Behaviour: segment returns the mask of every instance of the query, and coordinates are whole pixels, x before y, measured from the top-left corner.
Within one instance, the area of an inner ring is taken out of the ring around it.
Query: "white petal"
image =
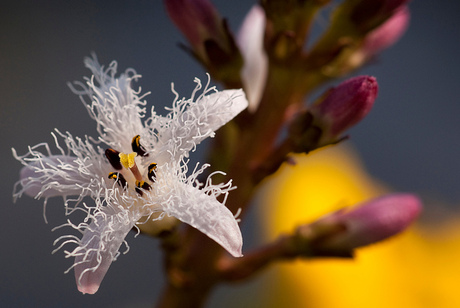
[[[248,110],[252,112],[256,110],[262,95],[266,81],[268,68],[268,60],[264,50],[263,43],[266,22],[264,10],[258,5],[254,5],[245,18],[242,24],[237,37],[237,41],[244,60],[244,66],[242,72],[242,78],[249,102]]]
[[[80,195],[82,191],[82,185],[88,184],[88,179],[78,172],[78,165],[75,161],[76,157],[60,155],[53,155],[48,157],[42,155],[41,157],[29,158],[34,160],[20,170],[20,180],[15,184],[22,186],[19,188],[15,186],[14,197],[19,197],[24,193],[29,196],[38,198],[43,197],[63,196],[76,195]],[[17,159],[21,159],[16,156]]]
[[[169,153],[173,156],[164,160],[179,160],[181,156],[188,156],[188,152],[195,149],[196,145],[206,138],[213,136],[215,131],[232,119],[248,106],[244,92],[241,90],[228,90],[216,92],[208,95],[201,95],[195,103],[193,99],[180,101],[175,104],[172,111],[168,116],[169,120],[163,124],[159,136],[157,148],[159,153]],[[201,84],[198,84],[197,89],[201,88]],[[210,91],[205,89],[205,94]]]
[[[208,124],[210,130],[215,131],[238,115],[242,111],[248,107],[248,102],[244,92],[240,89],[236,90],[225,90],[201,97],[196,104],[191,106],[187,109],[186,113],[191,113],[196,116],[200,115],[200,121]],[[200,114],[201,110],[204,113]]]
[[[110,146],[121,151],[131,151],[131,139],[138,134],[143,134],[143,127],[141,119],[145,114],[145,108],[146,102],[142,101],[143,96],[139,95],[140,91],[136,91],[131,87],[131,83],[141,77],[132,69],[125,70],[127,71],[116,77],[117,69],[117,64],[114,60],[106,69],[99,64],[95,55],[91,58],[85,58],[85,65],[91,70],[93,74],[92,78],[86,78],[86,84],[79,82],[74,82],[74,84],[69,84],[73,92],[80,96],[91,117],[97,122],[97,129],[103,141]],[[85,101],[85,95],[89,101]]]
[[[127,234],[132,228],[136,222],[135,218],[129,218],[130,214],[126,212],[116,214],[108,215],[103,214],[97,217],[96,221],[92,222],[86,230],[80,242],[80,246],[71,255],[75,255],[74,270],[78,289],[83,293],[94,294],[98,289],[105,275],[111,264],[119,254],[118,251]]]
[[[173,216],[186,223],[196,228],[218,243],[231,254],[236,257],[242,257],[242,237],[240,229],[236,220],[228,208],[223,204],[217,201],[215,197],[207,195],[195,187],[182,183],[177,183],[175,188],[174,195],[170,196],[167,202],[162,205],[164,211],[169,215]]]

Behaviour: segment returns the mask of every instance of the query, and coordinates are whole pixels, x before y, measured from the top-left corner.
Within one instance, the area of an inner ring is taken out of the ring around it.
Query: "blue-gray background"
[[[95,126],[78,99],[66,86],[67,81],[79,80],[89,72],[82,66],[82,59],[92,51],[97,53],[101,62],[107,64],[115,58],[121,70],[131,66],[144,76],[139,85],[152,93],[148,98],[149,104],[168,105],[171,101],[170,82],[174,81],[182,96],[189,95],[194,77],[205,78],[203,70],[176,45],[184,39],[168,19],[161,1],[2,1],[0,8],[0,141],[1,173],[0,190],[2,203],[0,210],[0,307],[149,307],[160,293],[163,277],[157,241],[141,236],[128,240],[132,250],[113,264],[97,294],[83,296],[76,289],[73,275],[62,273],[73,261],[64,258],[62,252],[51,255],[52,243],[59,233],[50,230],[64,222],[61,199],[50,201],[47,212],[49,224],[43,223],[41,202],[25,197],[13,204],[11,194],[14,182],[18,179],[20,164],[12,158],[11,147],[15,147],[21,155],[28,147],[44,141],[52,143],[50,132],[55,128],[71,132],[74,136],[95,135]],[[359,150],[370,172],[398,190],[420,192],[456,204],[460,198],[459,182],[460,132],[459,61],[460,43],[460,1],[422,1],[411,2],[412,19],[409,31],[397,45],[382,54],[378,63],[359,72],[376,76],[380,86],[379,98],[370,115],[351,132],[352,142]],[[230,1],[220,0],[215,3],[235,31],[253,2],[246,0]],[[235,307],[248,291],[243,287],[229,294],[221,292],[214,295],[210,306],[220,307],[231,298]]]

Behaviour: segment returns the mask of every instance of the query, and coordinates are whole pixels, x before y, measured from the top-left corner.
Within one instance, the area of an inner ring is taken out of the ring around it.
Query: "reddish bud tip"
[[[359,76],[345,81],[338,86],[330,90],[322,101],[312,106],[311,112],[314,116],[316,121],[318,121],[318,125],[323,131],[323,135],[320,144],[325,144],[336,141],[340,134],[360,121],[366,116],[372,107],[377,96],[378,86],[376,79],[370,76]]]

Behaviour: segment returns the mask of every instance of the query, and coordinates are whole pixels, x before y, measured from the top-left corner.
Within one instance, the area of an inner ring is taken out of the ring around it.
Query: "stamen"
[[[155,172],[157,168],[157,164],[155,163],[151,163],[148,168],[148,177],[150,181],[155,182],[156,178],[156,172]]]
[[[108,160],[114,169],[119,170],[123,169],[122,168],[122,164],[120,163],[120,159],[119,154],[121,153],[113,149],[110,148],[105,150],[105,154]]]
[[[143,181],[136,181],[136,187],[135,189],[137,193],[141,196],[143,195],[143,190],[150,190],[151,188],[151,187],[147,182]]]
[[[122,188],[126,189],[128,186],[127,182],[123,175],[121,173],[117,172],[110,172],[108,176],[109,179],[114,179]]]
[[[140,143],[140,135],[136,135],[132,140],[132,150],[138,154],[140,156],[145,157],[149,155],[147,154],[145,149]]]

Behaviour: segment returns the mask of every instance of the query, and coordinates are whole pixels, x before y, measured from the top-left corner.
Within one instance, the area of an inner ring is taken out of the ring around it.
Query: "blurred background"
[[[94,50],[103,65],[117,59],[120,72],[131,66],[144,77],[137,83],[146,91],[152,91],[146,100],[158,110],[172,102],[171,81],[180,95],[188,97],[194,87],[193,77],[206,78],[202,68],[177,46],[185,40],[169,20],[161,1],[44,1],[19,0],[3,1],[0,7],[0,152],[2,167],[0,221],[0,307],[150,307],[161,292],[163,277],[158,241],[142,236],[133,239],[133,233],[127,238],[131,251],[114,262],[96,295],[81,295],[76,288],[73,274],[62,274],[74,261],[64,258],[62,250],[51,256],[53,241],[66,231],[51,232],[52,228],[65,222],[61,199],[49,200],[46,213],[49,224],[44,223],[42,202],[25,196],[13,204],[12,193],[21,165],[11,155],[12,146],[22,155],[27,151],[27,146],[43,142],[54,143],[50,133],[54,128],[70,132],[75,136],[96,135],[95,126],[77,97],[69,89],[65,83],[90,75],[81,61]],[[430,280],[424,285],[420,282],[435,276],[438,264],[444,264],[445,276],[435,284],[447,290],[438,302],[435,294],[425,301],[426,307],[459,307],[447,298],[460,276],[460,269],[452,256],[460,256],[460,239],[455,223],[445,218],[458,216],[460,158],[460,97],[458,93],[460,62],[460,2],[452,0],[420,1],[410,3],[412,17],[410,27],[403,39],[381,55],[374,65],[362,69],[359,73],[377,76],[380,88],[379,97],[370,115],[350,132],[351,140],[347,141],[359,154],[338,153],[359,161],[351,169],[369,174],[368,185],[381,181],[393,190],[419,193],[427,203],[421,222],[428,226],[423,232],[409,231],[408,243],[419,243],[412,251],[404,241],[385,252],[389,254],[385,260],[400,260],[401,255],[410,260],[411,252],[418,251],[414,258],[434,249],[450,254],[451,258],[422,259],[412,271],[403,272],[404,265],[386,267],[388,280],[371,280],[360,276],[363,283],[374,284],[380,291],[376,296],[387,298],[401,296],[380,285],[390,286],[404,274],[405,287],[417,281],[420,306],[396,299],[394,307],[425,307],[422,300],[430,288]],[[322,276],[310,270],[306,279],[290,278],[288,268],[275,266],[244,285],[219,288],[212,296],[208,307],[236,307],[275,303],[274,298],[292,300],[293,307],[305,307],[309,301],[312,307],[333,307],[330,302],[321,306],[321,296],[315,302],[307,300],[310,294],[328,294],[332,298],[341,285],[333,283],[335,263],[328,268],[327,261],[317,269],[332,280],[315,283]],[[263,204],[243,221],[245,249],[252,247],[263,237],[274,237],[276,218],[264,214]],[[245,0],[214,0],[215,4],[235,32],[254,1]],[[355,294],[366,291],[353,282],[353,267],[336,279],[352,287],[356,285]],[[434,240],[429,239],[433,224],[449,227]],[[268,230],[259,218],[275,222],[275,227]],[[328,21],[324,13],[318,20],[318,29]],[[193,158],[199,160],[206,148],[204,144]],[[352,300],[343,307],[362,307]],[[422,274],[416,270],[431,268],[433,272]],[[368,269],[378,267],[380,263],[372,263]],[[446,238],[454,234],[459,241]],[[383,273],[372,272],[374,279]],[[440,245],[443,240],[450,245]]]

